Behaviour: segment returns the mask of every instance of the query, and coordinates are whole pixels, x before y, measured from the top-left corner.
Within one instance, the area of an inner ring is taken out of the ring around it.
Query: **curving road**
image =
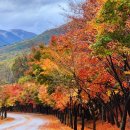
[[[43,125],[47,123],[47,120],[43,119],[43,116],[40,114],[27,114],[23,113],[22,115],[22,113],[18,114],[14,113],[10,113],[9,112],[8,117],[14,118],[14,121],[7,123],[3,123],[5,124],[0,125],[0,130],[39,130],[39,128],[42,124]]]

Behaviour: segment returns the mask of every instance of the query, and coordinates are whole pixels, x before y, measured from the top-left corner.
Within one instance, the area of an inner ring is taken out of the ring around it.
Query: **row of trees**
[[[74,16],[70,16],[72,20],[68,25],[68,31],[65,35],[57,36],[53,36],[50,42],[49,46],[40,45],[39,47],[32,49],[32,53],[28,57],[28,68],[24,76],[19,79],[19,85],[8,86],[0,88],[2,94],[8,92],[1,99],[1,108],[5,108],[5,106],[15,106],[14,110],[29,111],[37,111],[55,114],[62,122],[77,130],[78,117],[82,122],[82,126],[81,130],[84,130],[84,125],[85,119],[93,119],[93,130],[96,130],[96,121],[98,120],[107,121],[112,124],[116,124],[121,130],[125,130],[127,115],[130,114],[130,49],[130,44],[129,46],[130,38],[130,0],[87,0],[87,1],[73,10],[76,14]]]

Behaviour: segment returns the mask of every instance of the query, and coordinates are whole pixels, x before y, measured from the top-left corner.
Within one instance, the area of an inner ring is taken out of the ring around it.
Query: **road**
[[[44,119],[42,115],[40,114],[28,114],[22,113],[24,114],[20,113],[16,114],[18,113],[9,113],[8,116],[9,118],[13,118],[15,119],[11,122],[5,123],[1,125],[0,126],[0,130],[39,130],[39,127],[42,125],[46,124],[48,121]]]

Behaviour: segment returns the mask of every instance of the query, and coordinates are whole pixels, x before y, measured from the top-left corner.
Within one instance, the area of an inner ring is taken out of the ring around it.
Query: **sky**
[[[63,14],[65,13],[63,9],[68,10],[68,0],[0,0],[0,30],[20,29],[21,29],[39,34],[45,31],[46,30],[53,28],[55,28],[67,22],[68,20]],[[75,0],[78,2],[82,1],[84,0]],[[74,0],[69,0],[72,1]]]

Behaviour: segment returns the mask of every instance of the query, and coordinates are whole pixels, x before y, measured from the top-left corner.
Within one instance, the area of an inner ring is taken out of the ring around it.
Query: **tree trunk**
[[[82,126],[81,130],[84,130],[84,126],[85,120],[84,121],[85,115],[85,114],[84,110],[85,112],[84,108],[80,108],[82,109]]]
[[[72,129],[73,127],[73,116],[71,108],[70,110],[70,125]]]
[[[120,130],[125,130],[126,124],[127,115],[128,107],[130,100],[130,92],[128,96],[126,99],[125,105],[124,109],[123,116],[121,124],[121,126]]]
[[[93,130],[96,130],[96,119],[94,114],[93,117]]]
[[[77,106],[75,104],[74,109],[74,130],[77,130]]]
[[[7,110],[5,106],[4,110],[5,108],[4,113],[4,118],[7,118]]]
[[[102,121],[106,122],[106,111],[103,105],[102,106]]]

